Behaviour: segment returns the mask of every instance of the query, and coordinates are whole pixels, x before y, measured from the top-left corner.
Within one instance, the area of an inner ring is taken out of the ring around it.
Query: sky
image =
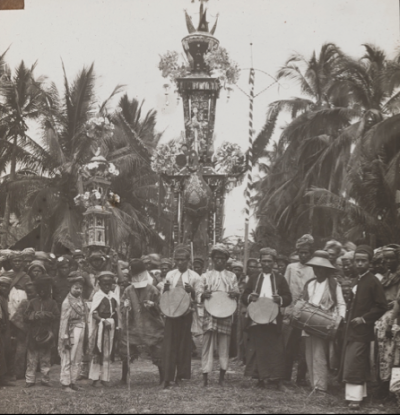
[[[159,56],[168,51],[182,52],[181,40],[187,33],[184,16],[185,8],[197,24],[199,13],[199,1],[184,0],[26,0],[24,11],[0,11],[0,53],[10,46],[6,60],[13,69],[22,59],[30,66],[37,61],[36,75],[48,75],[62,92],[63,84],[62,59],[70,81],[84,65],[96,64],[98,102],[105,100],[117,84],[124,84],[129,96],[145,101],[144,110],[158,109],[158,128],[164,132],[164,141],[179,137],[183,127],[183,110],[175,95],[170,93],[167,106],[163,86],[166,82],[158,69]],[[363,52],[362,44],[371,43],[384,49],[391,58],[399,48],[399,0],[209,0],[206,4],[208,11],[208,20],[212,24],[219,13],[219,22],[215,36],[243,70],[238,85],[242,90],[248,91],[248,69],[251,65],[251,42],[253,53],[253,65],[257,68],[255,94],[270,86],[272,80],[265,72],[273,77],[292,53],[299,53],[308,58],[326,42],[334,42],[351,56],[361,57]],[[216,122],[216,148],[225,140],[240,144],[245,152],[248,141],[248,98],[236,87],[228,99],[226,91],[222,91],[217,105]],[[281,83],[273,86],[256,98],[254,108],[254,127],[256,135],[264,123],[268,103],[300,94],[295,84]],[[238,187],[228,195],[225,222],[225,236],[243,236],[244,222],[243,211],[244,207],[243,188]]]

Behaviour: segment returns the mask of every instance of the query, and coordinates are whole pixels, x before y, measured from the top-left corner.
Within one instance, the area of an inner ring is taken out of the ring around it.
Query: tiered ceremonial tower
[[[172,240],[173,246],[182,243],[193,246],[194,255],[207,259],[210,246],[221,240],[223,232],[225,190],[228,176],[217,172],[212,157],[214,153],[214,133],[217,101],[221,87],[219,79],[211,76],[205,57],[208,52],[218,47],[219,41],[214,37],[217,21],[209,31],[206,12],[201,3],[199,26],[195,28],[191,19],[186,12],[186,22],[189,33],[182,41],[183,47],[190,64],[190,73],[186,76],[176,80],[178,92],[182,98],[184,114],[185,130],[181,144],[181,154],[176,157],[176,162],[178,166],[178,173],[164,177],[165,181],[170,185],[174,195],[173,211],[174,221]]]

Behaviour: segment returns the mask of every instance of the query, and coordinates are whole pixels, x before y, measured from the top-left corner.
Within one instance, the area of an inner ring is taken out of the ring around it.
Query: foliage
[[[231,59],[227,50],[222,47],[218,47],[206,53],[205,57],[205,61],[212,75],[220,80],[221,84],[225,87],[228,85],[233,85],[237,83],[239,79],[240,75],[240,70],[238,64]]]
[[[238,64],[231,59],[226,49],[221,46],[206,53],[205,60],[209,74],[219,79],[222,85],[227,88],[231,85],[236,84],[239,79],[240,71]],[[171,83],[175,84],[178,78],[186,76],[190,73],[190,66],[185,59],[180,60],[180,54],[175,51],[169,51],[160,57],[160,61],[158,66],[164,78],[169,78]]]
[[[152,170],[158,174],[166,174],[171,175],[175,173],[178,169],[176,163],[176,156],[181,152],[175,140],[172,140],[167,143],[157,146],[156,150],[151,159],[152,161],[151,166]]]
[[[225,140],[217,150],[213,156],[213,160],[216,165],[216,170],[221,173],[232,175],[239,174],[243,173],[246,165],[245,157],[239,145],[234,143],[226,142]]]
[[[274,102],[269,106],[265,124],[255,141],[254,153],[263,176],[256,185],[257,193],[253,201],[255,205],[259,223],[256,233],[258,240],[271,238],[278,233],[280,240],[274,245],[287,253],[293,248],[293,241],[303,233],[311,232],[321,243],[329,238],[360,240],[375,244],[398,242],[399,220],[395,204],[395,189],[399,187],[395,165],[399,157],[398,133],[399,129],[397,89],[400,85],[397,60],[389,61],[382,50],[371,45],[364,45],[366,53],[358,61],[346,55],[336,45],[327,44],[322,46],[318,55],[314,52],[309,60],[299,55],[292,56],[278,72],[277,79],[286,79],[297,84],[303,96]],[[285,111],[293,118],[283,129],[277,141],[271,145],[270,141],[279,120],[280,114]]]

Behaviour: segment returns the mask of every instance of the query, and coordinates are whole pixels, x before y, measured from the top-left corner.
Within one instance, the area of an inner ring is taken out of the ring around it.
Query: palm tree
[[[41,115],[45,93],[44,86],[46,79],[43,77],[34,78],[35,63],[31,68],[27,68],[23,60],[16,69],[13,76],[5,63],[3,54],[0,58],[0,129],[2,145],[0,152],[0,171],[4,172],[7,166],[10,165],[10,174],[3,180],[6,180],[6,187],[11,185],[16,178],[17,163],[21,163],[26,167],[38,167],[41,163],[39,159],[30,154],[30,150],[38,148],[37,144],[27,135],[28,123],[37,120]],[[7,246],[11,208],[13,204],[12,193],[9,189],[6,189],[6,200],[4,212],[4,223],[3,227],[4,235],[3,245]]]
[[[161,177],[153,172],[151,168],[151,157],[162,135],[156,131],[156,112],[152,109],[142,116],[143,100],[140,104],[135,98],[131,100],[125,94],[120,100],[115,112],[111,117],[115,130],[109,148],[109,160],[118,166],[121,174],[113,183],[113,189],[120,195],[123,202],[120,208],[131,216],[138,218],[138,224],[148,224],[140,228],[133,227],[137,232],[131,235],[131,245],[140,245],[143,250],[149,244],[154,248],[161,249],[161,241],[158,232],[168,236],[171,224],[171,220],[163,213],[162,201],[165,194]],[[143,232],[147,236],[143,239]]]
[[[300,72],[296,63],[303,60],[299,57],[290,59],[278,75],[299,81],[302,92],[308,97],[272,103],[268,111],[266,124],[256,140],[258,156],[265,157],[265,146],[275,127],[277,116],[282,109],[289,109],[294,120],[283,130],[276,147],[280,154],[264,170],[268,174],[258,183],[257,212],[260,218],[260,227],[268,225],[263,218],[273,219],[273,225],[291,241],[301,232],[314,230],[319,237],[338,237],[343,233],[340,226],[349,228],[349,218],[343,219],[342,211],[336,206],[349,206],[345,201],[357,188],[355,178],[373,162],[374,181],[364,181],[362,185],[378,183],[379,172],[383,170],[374,161],[375,155],[366,159],[363,144],[367,135],[371,135],[375,125],[382,122],[385,113],[395,108],[398,97],[389,98],[399,85],[398,66],[389,64],[383,51],[370,45],[365,45],[366,53],[359,61],[349,58],[336,47],[324,45],[319,56],[328,58],[315,60],[315,53],[304,71]],[[388,67],[391,71],[390,91],[387,80]],[[361,199],[355,205],[359,216]]]
[[[124,241],[134,237],[138,240],[145,240],[155,235],[140,211],[131,205],[132,200],[129,196],[128,178],[142,169],[142,158],[146,155],[147,161],[151,158],[145,146],[151,146],[152,140],[157,141],[154,128],[156,115],[152,112],[142,121],[139,110],[135,125],[131,119],[132,126],[126,125],[130,129],[137,127],[145,141],[140,139],[132,129],[129,134],[137,140],[130,144],[118,120],[123,118],[122,112],[110,113],[108,106],[110,99],[120,92],[122,87],[118,85],[110,96],[102,105],[98,106],[95,99],[95,77],[93,64],[80,72],[70,84],[64,68],[64,94],[62,98],[53,84],[46,96],[42,119],[43,145],[36,151],[41,153],[40,157],[45,168],[41,174],[19,175],[11,187],[14,193],[24,191],[27,195],[26,206],[29,206],[23,219],[31,228],[41,225],[41,249],[54,251],[60,244],[71,250],[81,246],[82,242],[81,228],[83,219],[82,212],[75,204],[74,199],[82,190],[80,184],[80,167],[90,161],[99,146],[110,162],[116,163],[123,174],[112,184],[112,189],[122,195],[122,202],[119,206],[111,205],[111,244],[115,249]],[[95,116],[104,120],[109,119],[116,122],[115,134],[96,136],[87,133],[87,122]],[[125,182],[124,186],[120,187],[119,182]]]

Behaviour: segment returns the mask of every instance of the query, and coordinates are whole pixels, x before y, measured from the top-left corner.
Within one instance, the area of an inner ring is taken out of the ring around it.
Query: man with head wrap
[[[299,238],[296,244],[296,252],[299,257],[299,262],[289,264],[285,273],[285,278],[288,283],[292,296],[292,302],[291,306],[285,309],[284,314],[288,317],[293,311],[293,307],[302,296],[305,284],[315,277],[312,267],[305,264],[312,258],[314,251],[314,239],[311,235],[307,234]],[[285,378],[286,381],[291,381],[294,362],[298,357],[297,384],[305,384],[306,367],[305,354],[305,344],[302,340],[302,330],[291,327],[288,323],[283,325],[283,333],[285,344],[286,355],[285,359],[286,363]]]
[[[343,248],[341,243],[335,240],[331,240],[326,243],[324,250],[328,253],[329,257],[329,261],[330,261],[332,265],[336,267],[336,262],[339,257],[341,254]]]
[[[228,368],[229,358],[229,350],[232,325],[232,317],[218,319],[212,316],[205,310],[203,325],[204,336],[203,339],[202,364],[203,378],[204,386],[208,386],[208,375],[213,369],[214,349],[218,346],[218,351],[220,363],[220,375],[219,382],[222,387],[224,384],[225,374]],[[211,251],[211,257],[213,264],[213,269],[203,274],[204,291],[201,298],[203,302],[207,299],[211,299],[213,292],[220,291],[225,291],[232,299],[237,299],[240,294],[237,279],[235,274],[226,270],[226,265],[229,258],[230,254],[226,246],[222,244],[215,244]]]
[[[387,270],[383,276],[381,282],[389,308],[387,312],[376,322],[375,328],[379,350],[379,377],[382,383],[381,390],[384,395],[389,395],[389,384],[395,360],[395,345],[393,328],[394,324],[393,317],[393,309],[397,302],[397,300],[400,296],[400,246],[393,244],[384,247],[382,250],[383,262]]]
[[[10,328],[8,308],[8,297],[12,281],[11,278],[5,277],[0,272],[0,387],[11,386],[15,386],[7,380],[6,376],[8,372],[7,363],[7,353],[10,346]]]
[[[89,327],[89,352],[92,358],[89,375],[89,379],[93,381],[92,386],[97,387],[100,383],[104,386],[109,386],[110,378],[111,365],[114,355],[115,338],[119,325],[118,317],[119,299],[112,290],[116,276],[110,271],[103,271],[97,276],[99,289],[94,295],[90,311],[88,323]]]
[[[35,260],[35,249],[33,248],[26,248],[21,252],[23,260],[24,267],[24,271],[27,272],[28,272],[29,264],[30,266],[31,262]]]
[[[130,275],[131,285],[126,288],[122,296],[121,301],[122,331],[120,345],[120,354],[123,365],[122,370],[122,383],[126,385],[129,372],[129,364],[134,360],[139,358],[140,353],[138,347],[141,346],[146,346],[150,353],[153,364],[159,369],[160,381],[160,385],[163,380],[162,361],[162,345],[164,334],[164,324],[159,306],[160,294],[159,290],[150,282],[151,278],[142,259],[132,259],[130,262]],[[128,362],[128,357],[127,353],[128,343],[129,346],[131,362]]]
[[[349,403],[350,409],[359,409],[362,401],[367,395],[366,383],[370,378],[370,346],[375,337],[374,332],[374,323],[384,314],[387,309],[387,303],[382,286],[378,280],[370,271],[370,267],[373,256],[373,249],[367,245],[359,245],[355,252],[355,263],[358,274],[358,284],[352,289],[355,295],[351,305],[346,327],[344,346],[344,350],[339,377],[346,385],[346,399]]]
[[[15,251],[10,256],[10,264],[12,268],[8,275],[12,280],[10,288],[8,308],[10,320],[13,318],[21,303],[27,300],[26,286],[31,283],[30,277],[25,273],[24,268],[23,257],[20,252]],[[10,323],[10,327],[11,341],[14,346],[10,348],[10,352],[7,359],[10,378],[15,381],[17,375],[17,368],[20,364],[21,359],[19,355],[17,355],[17,345],[19,334],[19,329],[12,323]]]
[[[247,322],[247,328],[249,335],[249,340],[246,361],[246,367],[245,376],[247,376],[258,379],[258,387],[264,388],[266,380],[276,383],[278,390],[284,391],[282,383],[285,373],[285,362],[284,345],[282,335],[282,326],[283,318],[280,311],[280,307],[286,307],[290,305],[292,298],[286,279],[282,276],[272,270],[273,265],[278,255],[274,249],[265,248],[260,251],[260,261],[264,271],[256,278],[252,278],[247,284],[241,301],[248,306],[252,301],[256,302],[260,298],[267,298],[273,301],[278,309],[277,314],[277,318],[269,324],[257,324],[249,318]]]
[[[69,393],[81,390],[76,384],[79,376],[80,368],[84,354],[84,346],[87,339],[87,309],[82,297],[83,287],[85,283],[84,279],[76,270],[69,274],[68,280],[70,287],[70,291],[62,305],[58,345],[58,350],[61,360],[61,369],[60,380],[63,390]]]
[[[28,346],[26,380],[26,389],[35,386],[36,378],[36,372],[39,364],[42,375],[41,384],[44,386],[50,386],[50,378],[49,374],[51,366],[51,353],[54,346],[55,332],[58,326],[60,315],[60,311],[56,302],[51,297],[52,278],[46,276],[41,278],[36,279],[34,284],[38,295],[33,299],[29,301],[24,317],[28,327]]]
[[[192,336],[191,331],[193,319],[191,307],[186,314],[178,318],[172,318],[166,317],[165,322],[165,326],[163,348],[163,358],[164,388],[168,388],[171,382],[175,381],[178,385],[182,379],[191,379]],[[168,273],[165,281],[163,292],[179,287],[184,289],[191,298],[192,303],[199,301],[202,293],[202,286],[200,276],[195,272],[189,269],[190,255],[190,250],[185,247],[180,247],[175,249],[174,258],[177,268]]]
[[[246,361],[246,354],[248,339],[248,334],[246,330],[247,312],[247,306],[242,302],[243,293],[248,282],[253,278],[257,278],[260,273],[258,266],[259,264],[259,260],[255,258],[250,258],[247,262],[247,276],[243,279],[241,285],[239,282],[239,288],[241,293],[241,297],[238,306],[238,358],[245,363]]]

